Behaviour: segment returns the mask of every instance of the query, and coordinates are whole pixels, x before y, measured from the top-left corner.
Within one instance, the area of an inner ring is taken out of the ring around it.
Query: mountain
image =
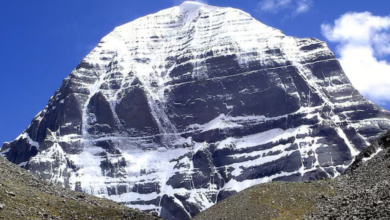
[[[196,216],[194,220],[233,219],[310,219],[314,220],[325,219],[390,219],[390,192],[388,189],[390,185],[390,131],[371,146],[362,151],[356,158],[355,162],[349,167],[343,175],[331,180],[325,180],[302,183],[276,182],[258,185],[247,189],[225,200]]]
[[[279,180],[300,181],[339,176],[351,163],[356,155],[390,128],[390,113],[364,98],[351,84],[334,55],[323,41],[311,38],[301,39],[284,35],[281,31],[265,25],[239,9],[215,7],[193,2],[185,3],[141,18],[116,28],[97,45],[64,80],[62,86],[50,99],[45,109],[38,113],[28,128],[12,142],[3,144],[2,153],[8,160],[25,168],[45,179],[64,187],[106,198],[149,212],[153,212],[167,219],[188,219],[231,195],[256,184]]]
[[[1,157],[0,158],[0,171],[1,175],[0,182],[0,219],[18,219],[22,220],[31,219],[96,219],[102,220],[111,219],[152,220],[160,219],[159,218],[142,212],[139,210],[133,210],[110,200],[99,198],[59,187],[45,181]]]

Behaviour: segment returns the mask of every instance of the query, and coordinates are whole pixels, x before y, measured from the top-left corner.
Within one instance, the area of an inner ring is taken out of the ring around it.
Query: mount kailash
[[[210,6],[195,2],[185,2],[179,6],[160,11],[115,28],[88,54],[63,82],[45,108],[35,116],[30,126],[14,141],[4,144],[1,154],[11,161],[49,181],[71,189],[118,201],[128,206],[155,213],[167,219],[188,219],[233,194],[256,184],[279,180],[300,181],[339,176],[351,163],[356,155],[390,128],[390,113],[363,97],[351,84],[334,55],[323,41],[311,38],[301,39],[284,35],[281,31],[265,25],[241,10]]]

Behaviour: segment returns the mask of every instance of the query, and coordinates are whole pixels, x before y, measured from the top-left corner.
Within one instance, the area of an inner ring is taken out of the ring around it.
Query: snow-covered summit
[[[196,7],[209,6],[206,4],[201,2],[195,1],[185,1],[181,3],[180,6],[181,7]]]
[[[146,211],[155,212],[166,219],[188,219],[219,201],[254,184],[277,180],[296,181],[338,176],[353,160],[355,155],[390,127],[390,114],[364,98],[352,86],[334,55],[324,42],[314,39],[302,39],[286,36],[280,31],[263,24],[241,10],[189,2],[148,15],[116,28],[101,41],[80,63],[64,81],[61,87],[50,100],[49,105],[35,117],[32,123],[15,141],[5,144],[1,151],[10,161],[21,165],[45,179],[73,189],[108,198]]]
[[[199,10],[214,10],[221,9],[221,8],[213,6],[210,6],[203,3],[192,1],[186,1],[184,2],[178,6],[180,13],[184,14],[188,14],[186,15],[191,19],[187,19],[189,20],[193,19],[196,14],[199,13]]]

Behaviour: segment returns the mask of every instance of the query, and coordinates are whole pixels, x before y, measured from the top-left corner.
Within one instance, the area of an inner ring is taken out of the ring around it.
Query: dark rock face
[[[116,110],[117,115],[121,122],[121,124],[126,131],[133,130],[139,131],[136,134],[142,133],[144,136],[155,135],[159,132],[157,123],[152,115],[145,92],[142,88],[138,87],[134,87],[125,92],[121,101],[116,107],[115,112]]]
[[[184,219],[189,219],[192,217],[186,211],[186,210],[181,207],[181,205],[174,201],[178,199],[174,197],[170,197],[166,195],[165,194],[161,200],[162,205],[161,212],[160,214],[162,218],[167,219],[179,219],[177,220]]]
[[[108,198],[145,211],[156,213],[168,219],[187,219],[229,196],[255,184],[276,180],[301,181],[337,176],[347,168],[357,154],[390,127],[390,114],[360,95],[350,83],[337,60],[324,42],[314,39],[299,39],[286,36],[279,31],[262,24],[240,10],[207,6],[196,3],[186,2],[180,6],[165,10],[119,27],[102,39],[99,44],[64,81],[62,86],[50,100],[48,106],[34,118],[31,125],[14,141],[4,145],[2,152],[9,160],[22,166],[48,180],[69,188]]]

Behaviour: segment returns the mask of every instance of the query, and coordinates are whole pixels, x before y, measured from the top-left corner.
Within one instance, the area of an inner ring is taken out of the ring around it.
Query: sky
[[[0,130],[0,145],[5,141],[12,141],[29,125],[33,117],[47,105],[49,99],[61,85],[62,81],[97,44],[102,38],[118,26],[154,12],[180,4],[181,0],[146,0],[142,1],[118,0],[113,1],[101,0],[70,0],[64,1],[42,0],[0,0]],[[210,0],[202,2],[215,6],[239,8],[249,13],[255,18],[265,24],[281,30],[287,35],[303,38],[314,37],[326,42],[339,59],[346,73],[355,87],[368,98],[385,108],[390,109],[390,0],[364,0]]]

